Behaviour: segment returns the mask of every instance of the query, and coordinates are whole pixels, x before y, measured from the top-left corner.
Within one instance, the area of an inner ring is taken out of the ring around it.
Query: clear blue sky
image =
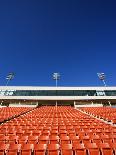
[[[52,86],[56,83],[51,79],[51,74],[54,72],[61,72],[61,80],[59,81],[59,85],[64,86],[102,86],[102,84],[99,80],[96,73],[98,72],[102,72],[106,73],[107,77],[107,83],[109,86],[116,85],[116,0],[40,0],[4,0],[0,2],[0,85],[5,85],[5,77],[8,72],[14,71],[16,75],[14,80],[9,85],[34,85]]]

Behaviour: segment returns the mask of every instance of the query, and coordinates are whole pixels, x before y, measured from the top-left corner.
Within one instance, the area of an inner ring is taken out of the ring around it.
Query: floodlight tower
[[[60,73],[54,73],[52,74],[53,80],[57,81],[56,82],[56,90],[58,85],[58,80],[60,80]],[[57,105],[57,100],[56,102],[56,107]],[[57,93],[57,90],[56,91]]]
[[[106,87],[105,77],[106,79],[105,73],[97,73],[97,74],[99,78],[103,83],[105,87]]]
[[[13,73],[15,72],[9,72],[7,76],[6,77],[7,83],[6,81],[6,86],[7,86],[9,82],[13,79],[14,79],[15,74]]]
[[[105,81],[106,75],[105,77],[105,73],[97,73],[97,74],[99,78],[103,83],[105,87],[107,86]],[[111,107],[111,102],[109,100],[108,102]],[[104,93],[105,93],[105,92],[104,91]]]
[[[56,86],[57,88],[58,81],[60,78],[60,73],[53,73],[53,80],[57,81],[56,82]]]

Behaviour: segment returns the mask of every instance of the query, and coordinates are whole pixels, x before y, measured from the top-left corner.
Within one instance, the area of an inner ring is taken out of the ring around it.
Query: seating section
[[[11,120],[5,123],[0,126],[0,155],[116,155],[116,127],[109,124],[104,123],[104,122],[85,114],[78,110],[68,106],[42,106],[44,107],[37,108],[25,114]]]
[[[93,115],[108,121],[113,121],[111,122],[115,124],[116,122],[116,108],[108,107],[85,107],[80,109],[82,110],[89,113],[89,114],[93,114]]]
[[[13,117],[15,117],[19,115],[24,113],[25,112],[26,112],[32,109],[33,108],[27,107],[2,107],[4,108],[0,108],[0,122],[2,122],[9,119]]]

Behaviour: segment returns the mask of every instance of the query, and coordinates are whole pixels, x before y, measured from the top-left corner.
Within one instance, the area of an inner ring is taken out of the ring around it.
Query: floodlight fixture
[[[97,73],[98,76],[101,81],[103,82],[104,86],[106,86],[106,82],[105,81],[106,77],[105,73]]]
[[[9,72],[7,76],[6,77],[7,82],[6,83],[6,87],[10,81],[13,80],[15,75],[14,72]]]
[[[53,80],[57,81],[56,82],[56,88],[58,84],[58,80],[60,80],[60,73],[56,72],[52,74]],[[57,99],[56,101],[56,108],[57,106]],[[56,93],[57,95],[57,91],[56,89]]]
[[[56,82],[56,88],[58,84],[58,80],[60,80],[60,73],[54,73],[52,74],[53,80],[57,81]]]
[[[106,77],[105,73],[97,73],[97,74],[99,78],[103,83],[105,87],[107,86],[105,81]],[[109,100],[108,102],[111,107],[111,102]],[[104,93],[105,93],[105,92],[104,91]]]

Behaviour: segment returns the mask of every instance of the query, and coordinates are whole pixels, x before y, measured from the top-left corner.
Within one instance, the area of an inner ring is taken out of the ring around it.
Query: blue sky
[[[9,85],[15,85],[52,86],[55,84],[51,76],[53,72],[60,72],[61,76],[61,80],[59,82],[59,86],[102,86],[102,82],[97,78],[97,72],[103,72],[107,74],[106,79],[107,85],[112,86],[116,85],[116,15],[116,1],[114,0],[53,0],[13,0],[5,0],[0,2],[0,85],[5,85],[5,77],[7,73],[13,71],[16,75],[14,80],[9,83]]]

